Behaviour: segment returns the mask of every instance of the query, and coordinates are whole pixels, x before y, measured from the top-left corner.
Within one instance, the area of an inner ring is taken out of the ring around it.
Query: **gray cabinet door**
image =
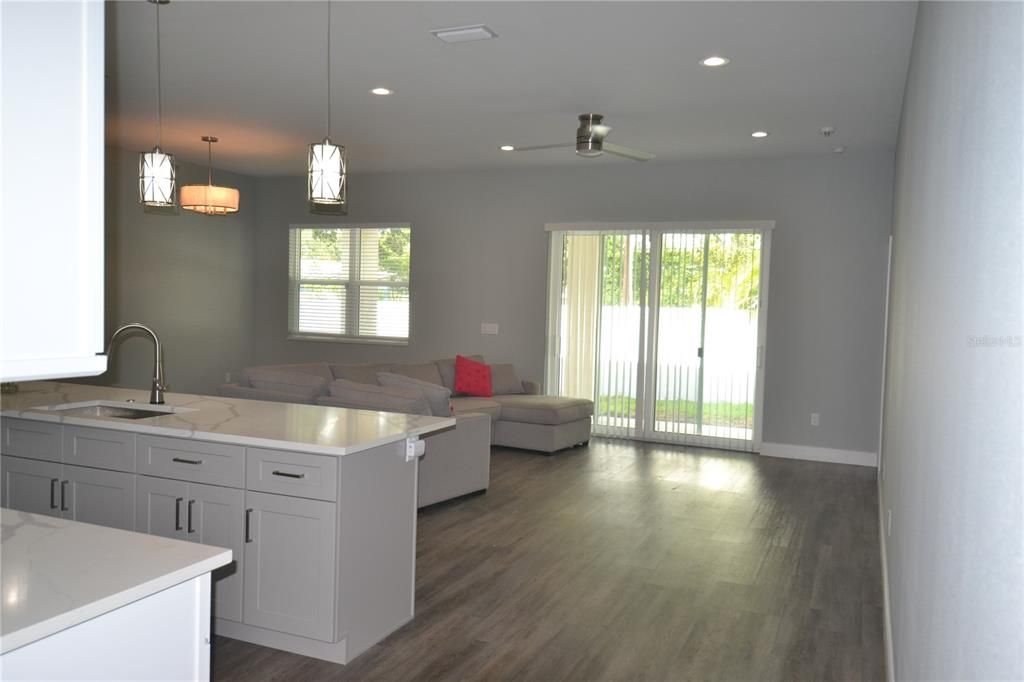
[[[184,482],[141,475],[137,477],[134,515],[136,531],[176,539],[185,539],[186,535],[188,484]]]
[[[198,484],[190,484],[188,502],[192,505],[188,539],[203,544],[226,548],[232,551],[232,563],[213,572],[213,611],[215,617],[240,622],[242,617],[244,510],[245,493],[241,490]]]
[[[127,530],[134,530],[135,474],[65,465],[63,469],[63,478],[62,483],[65,487],[63,503],[63,517],[77,521]]]
[[[245,569],[243,617],[246,624],[330,642],[334,641],[335,589],[336,505],[332,503],[249,491],[245,492],[246,512],[249,518],[244,560]]]
[[[32,513],[60,517],[60,485],[61,467],[59,463],[8,456],[4,455],[0,460],[0,478],[2,482],[0,489],[0,506]]]

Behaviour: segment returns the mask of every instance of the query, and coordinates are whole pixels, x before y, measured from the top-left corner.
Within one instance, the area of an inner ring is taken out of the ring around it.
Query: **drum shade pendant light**
[[[344,146],[333,144],[330,139],[331,109],[331,1],[327,1],[327,57],[326,62],[327,84],[327,133],[322,142],[310,144],[308,150],[308,169],[307,196],[311,212],[320,213],[347,214],[347,180],[348,172],[346,151]]]
[[[167,4],[170,0],[147,0],[155,5],[156,10],[157,114],[157,142],[152,151],[139,153],[139,203],[147,207],[166,208],[175,206],[175,168],[173,155],[165,153],[161,150],[162,116],[162,92],[160,36],[160,4]]]
[[[203,136],[202,140],[208,144],[208,185],[188,185],[181,187],[181,208],[194,212],[209,215],[224,215],[237,212],[239,208],[239,191],[234,188],[215,186],[212,182],[212,144],[218,141],[217,137]]]

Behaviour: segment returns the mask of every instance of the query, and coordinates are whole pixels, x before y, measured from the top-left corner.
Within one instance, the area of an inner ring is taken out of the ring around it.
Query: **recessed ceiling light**
[[[482,25],[475,25],[436,29],[429,32],[444,43],[456,43],[491,39],[497,37],[497,34],[487,26]]]
[[[507,145],[504,145],[500,146],[500,150],[503,151],[512,151],[516,148],[514,146],[505,144]]]
[[[375,95],[384,96],[393,94],[394,90],[388,88],[382,87],[374,87],[370,92]]]
[[[846,147],[845,145],[842,145],[835,147],[832,151],[837,154],[840,154],[845,152],[846,151]]]
[[[724,66],[730,63],[730,59],[724,56],[712,55],[701,60],[701,64],[710,67]]]
[[[751,133],[751,137],[756,138],[766,138],[769,134],[767,131],[759,130]]]

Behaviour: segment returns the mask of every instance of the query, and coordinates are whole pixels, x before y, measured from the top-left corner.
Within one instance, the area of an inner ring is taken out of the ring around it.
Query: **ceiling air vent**
[[[432,30],[430,33],[440,40],[446,43],[456,43],[493,39],[498,35],[487,26],[481,24]]]

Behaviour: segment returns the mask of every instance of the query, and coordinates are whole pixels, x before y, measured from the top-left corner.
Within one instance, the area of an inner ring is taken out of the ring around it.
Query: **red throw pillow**
[[[475,361],[457,354],[455,364],[455,376],[454,387],[456,391],[472,396],[483,397],[489,397],[493,395],[490,365]]]

